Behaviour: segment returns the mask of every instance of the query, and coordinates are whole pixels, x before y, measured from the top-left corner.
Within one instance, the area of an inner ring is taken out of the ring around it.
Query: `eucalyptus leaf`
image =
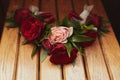
[[[43,49],[42,48],[42,53],[40,57],[40,61],[42,62],[46,59],[48,54],[47,55],[47,50]]]
[[[66,46],[68,55],[70,58],[71,54],[71,50],[72,46],[70,42],[68,42],[64,44]]]
[[[84,35],[75,35],[73,36],[72,37],[72,42],[84,42],[93,40],[94,39]]]
[[[37,47],[36,44],[33,48],[31,56],[33,58],[37,51]]]

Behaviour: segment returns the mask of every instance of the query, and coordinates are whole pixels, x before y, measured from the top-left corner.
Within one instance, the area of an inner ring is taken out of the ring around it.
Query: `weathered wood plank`
[[[57,2],[58,8],[57,10],[59,19],[63,19],[66,14],[69,13],[72,9],[72,7],[71,0],[65,0],[67,1],[62,0],[58,0]]]
[[[57,66],[52,64],[49,60],[50,57],[49,56],[42,62],[40,62],[40,80],[62,80],[61,69],[61,68]],[[42,0],[41,11],[46,12],[50,12],[55,16],[56,16],[55,7],[55,0]],[[41,50],[40,54],[41,53],[42,56],[42,51],[44,50]]]
[[[48,57],[43,61],[45,62],[41,62],[40,65],[40,80],[62,80],[61,70],[60,67],[56,66],[58,65],[53,65],[49,60],[50,57]],[[40,54],[41,53],[42,56],[42,51],[44,50],[41,50]]]
[[[17,76],[17,80],[29,80],[27,79],[32,80],[38,80],[38,76],[36,75],[38,74],[37,71],[38,73],[37,65],[38,67],[37,62],[37,56],[36,54],[32,60],[31,56],[32,50],[33,49],[33,45],[28,44],[24,45],[23,46],[22,42],[24,39],[25,38],[21,37],[20,45],[19,54],[18,67]]]
[[[1,43],[0,47],[1,45],[0,50],[0,80],[13,80],[11,79],[15,76],[13,76],[14,72],[15,68],[14,70],[16,63],[16,58],[18,51],[17,53],[18,45],[18,29],[9,29],[9,30],[6,28],[4,28],[2,37],[1,42]]]
[[[111,80],[109,79],[109,75],[107,71],[106,64],[105,64],[103,55],[99,44],[98,40],[97,38],[93,45],[91,45],[91,46],[86,48],[85,51],[85,55],[84,60],[85,58],[85,63],[86,67],[85,65],[86,68],[88,80],[105,80],[103,79],[107,80]]]
[[[17,28],[11,29],[7,29],[6,26],[8,26],[8,23],[5,23],[2,35],[0,46],[0,80],[14,80],[15,78],[17,63],[18,50],[18,46],[19,42],[18,43],[19,39],[18,34],[18,30]],[[18,6],[20,6],[21,2],[20,0],[19,4],[16,0],[16,2],[13,0],[11,0],[10,5],[9,3],[8,13],[11,13],[9,12],[13,10]]]
[[[106,61],[106,63],[108,67],[109,72],[111,80],[119,80],[120,78],[120,48],[115,36],[115,35],[110,24],[107,25],[109,30],[110,30],[110,32],[102,37],[100,40],[102,49],[103,49],[103,53]],[[108,18],[106,14],[103,6],[101,2],[101,0],[96,1],[92,0],[89,0],[90,5],[91,4],[94,4],[95,6],[94,12],[98,14],[99,15],[103,16],[104,18],[108,20]]]
[[[33,59],[31,58],[32,48],[33,50],[33,45],[28,44],[24,45],[22,43],[24,39],[25,38],[21,37],[20,42],[19,56],[18,60],[19,58],[18,62],[18,66],[17,75],[16,79],[19,80],[38,80],[38,57],[36,54]],[[29,8],[32,4],[33,5],[38,6],[39,0],[25,0],[24,8],[25,7]]]
[[[63,75],[65,80],[85,80],[85,73],[83,64],[82,55],[81,57],[80,53],[78,53],[75,66],[74,66],[71,64],[63,66],[63,74],[65,75]],[[73,9],[72,5],[72,2],[69,0],[66,1],[62,0],[58,0],[58,5],[59,19],[63,19],[63,17]],[[80,1],[76,0],[75,1],[73,0],[74,4],[75,3],[73,6],[77,5],[76,4],[76,3]],[[78,6],[83,6],[81,5],[80,5]]]

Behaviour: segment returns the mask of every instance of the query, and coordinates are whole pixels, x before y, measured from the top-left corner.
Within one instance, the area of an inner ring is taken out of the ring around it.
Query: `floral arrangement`
[[[108,21],[103,20],[103,18],[102,17],[95,14],[92,14],[91,11],[93,7],[93,5],[87,6],[89,5],[85,5],[83,11],[79,14],[78,15],[75,11],[71,11],[63,18],[65,19],[60,20],[56,25],[54,24],[55,18],[51,13],[47,12],[40,12],[38,8],[34,6],[32,6],[29,8],[21,8],[17,9],[11,13],[11,15],[7,20],[8,23],[9,21],[9,28],[19,27],[19,32],[25,39],[23,42],[23,44],[32,44],[33,46],[32,57],[35,55],[36,51],[42,48],[43,52],[40,58],[42,62],[47,56],[48,54],[50,57],[50,62],[52,62],[54,64],[63,64],[61,65],[72,63],[74,62],[77,56],[78,52],[79,51],[82,55],[84,52],[84,48],[89,46],[93,44],[97,36],[101,35],[101,34],[109,32],[105,25],[105,23]]]

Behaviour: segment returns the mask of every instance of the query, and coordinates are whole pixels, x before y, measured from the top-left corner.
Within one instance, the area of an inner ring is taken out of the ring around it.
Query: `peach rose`
[[[63,26],[58,26],[60,27],[52,27],[51,30],[52,34],[49,34],[48,37],[47,37],[51,44],[60,43],[66,43],[67,42],[67,38],[71,36],[73,32],[73,27],[68,28]]]

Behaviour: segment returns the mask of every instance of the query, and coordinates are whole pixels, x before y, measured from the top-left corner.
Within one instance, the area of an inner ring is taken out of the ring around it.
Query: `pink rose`
[[[44,24],[37,19],[32,17],[29,18],[23,22],[20,28],[21,28],[22,35],[29,41],[32,41],[40,37],[42,33],[44,26]]]
[[[63,45],[65,44],[57,44],[52,50],[50,53],[51,54],[50,61],[55,64],[68,64],[72,62],[76,59],[77,55],[77,49],[76,49],[73,47],[72,46],[71,52],[71,56],[69,57],[65,46]]]
[[[21,8],[23,9],[18,9],[15,11],[14,20],[16,23],[20,24],[28,18],[31,17],[32,12],[28,9],[23,8],[25,9]]]
[[[66,43],[67,42],[67,38],[71,36],[73,32],[73,27],[68,28],[63,26],[58,26],[60,27],[52,27],[51,30],[52,34],[49,34],[48,37],[47,37],[51,44],[60,43]]]

